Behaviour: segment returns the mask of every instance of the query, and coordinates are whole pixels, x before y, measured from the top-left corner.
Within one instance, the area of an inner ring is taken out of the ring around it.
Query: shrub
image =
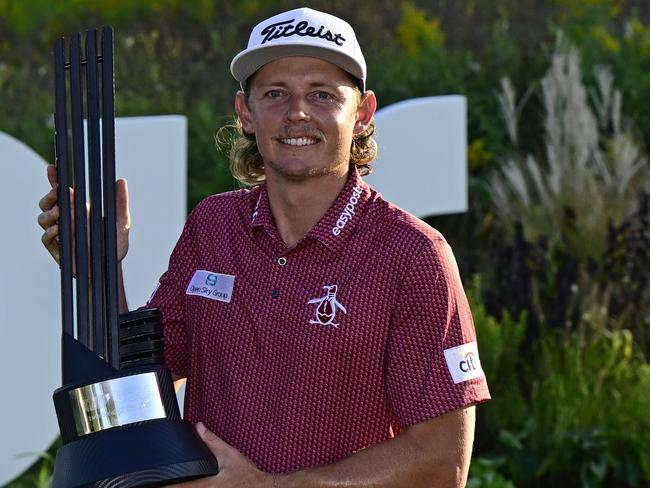
[[[482,287],[480,276],[475,275],[466,291],[472,312],[478,340],[481,364],[489,383],[492,400],[478,409],[478,427],[476,443],[479,451],[492,449],[495,445],[494,441],[503,430],[516,431],[524,425],[528,414],[528,408],[525,398],[525,386],[523,382],[526,375],[527,366],[524,357],[524,343],[527,319],[524,312],[516,321],[506,310],[499,321],[490,315],[481,301]]]
[[[634,343],[632,334],[626,328],[612,332],[586,327],[569,332],[552,328],[543,328],[536,345],[528,346],[524,343],[526,324],[525,315],[515,322],[505,313],[500,321],[489,315],[477,299],[480,294],[480,279],[474,278],[468,292],[477,331],[482,365],[488,379],[493,400],[478,408],[477,435],[475,446],[476,466],[472,468],[471,486],[522,486],[541,487],[555,484],[563,487],[646,486],[650,481],[650,438],[646,435],[650,430],[650,365]]]
[[[518,450],[510,464],[513,478],[524,484],[544,480],[547,484],[559,483],[563,486],[639,486],[650,481],[650,439],[646,436],[650,429],[650,395],[650,366],[634,347],[633,338],[629,330],[602,332],[590,337],[575,333],[565,336],[551,331],[540,341],[536,377],[532,385],[529,422],[519,434],[523,449]],[[529,472],[517,469],[519,458],[534,457],[536,470]]]

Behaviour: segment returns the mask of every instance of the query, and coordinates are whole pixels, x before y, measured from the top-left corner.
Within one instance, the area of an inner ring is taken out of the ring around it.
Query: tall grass
[[[534,239],[543,234],[553,242],[563,242],[573,256],[600,257],[605,249],[608,226],[618,224],[635,210],[639,192],[650,190],[648,161],[634,135],[633,129],[623,122],[621,113],[622,95],[615,87],[611,71],[599,66],[594,73],[596,89],[590,92],[585,85],[577,51],[559,36],[549,68],[540,84],[544,116],[543,150],[538,154],[523,154],[518,146],[517,129],[522,108],[508,79],[503,79],[499,102],[514,152],[505,162],[501,170],[489,180],[489,190],[494,205],[493,210],[506,229],[513,230],[515,222],[522,222],[527,238]]]

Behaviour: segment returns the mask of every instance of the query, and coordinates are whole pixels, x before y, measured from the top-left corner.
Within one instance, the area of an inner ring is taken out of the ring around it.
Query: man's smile
[[[297,138],[280,138],[279,140],[281,143],[293,146],[309,146],[314,145],[321,141],[318,139],[311,137],[301,137]]]

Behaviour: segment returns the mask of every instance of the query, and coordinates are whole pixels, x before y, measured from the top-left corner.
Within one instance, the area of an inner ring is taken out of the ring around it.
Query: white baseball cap
[[[244,87],[247,79],[264,65],[274,60],[291,56],[302,56],[319,58],[336,65],[358,79],[361,90],[365,92],[366,64],[353,29],[347,22],[333,15],[307,8],[299,8],[282,13],[265,20],[256,25],[250,36],[247,48],[235,56],[231,64],[231,71],[236,80]]]

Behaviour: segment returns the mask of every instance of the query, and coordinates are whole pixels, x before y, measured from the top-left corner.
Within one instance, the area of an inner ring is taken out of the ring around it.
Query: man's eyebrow
[[[312,81],[307,84],[309,89],[326,87],[325,88],[337,89],[342,86],[348,86],[344,83],[340,82],[334,82],[323,80],[315,80],[317,81]],[[284,81],[275,81],[271,80],[267,82],[259,82],[259,86],[272,87],[277,87],[286,88],[288,85],[288,83]]]
[[[337,89],[340,87],[345,86],[343,83],[339,82],[316,81],[309,83],[308,87],[313,88],[325,87],[328,88]]]

